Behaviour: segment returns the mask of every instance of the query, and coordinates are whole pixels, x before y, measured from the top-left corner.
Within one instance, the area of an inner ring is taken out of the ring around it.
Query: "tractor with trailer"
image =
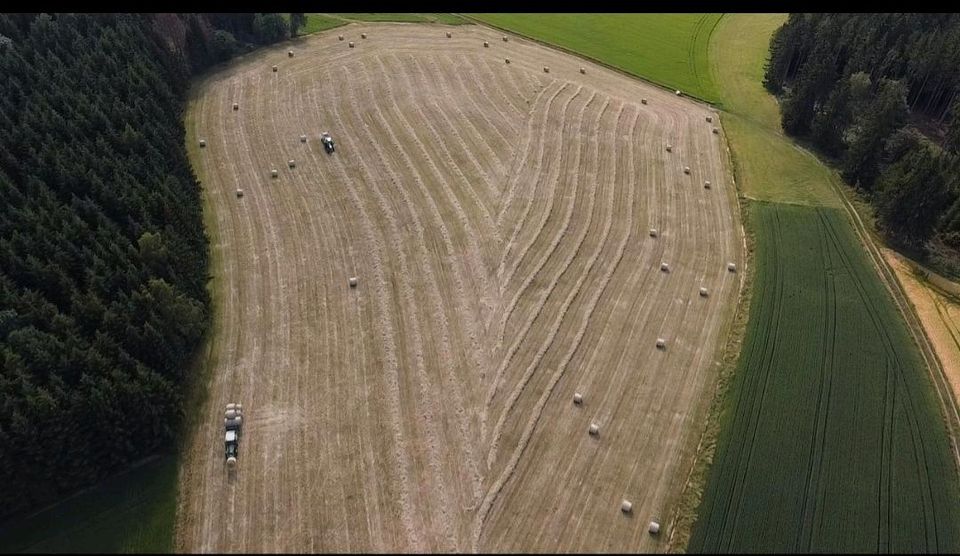
[[[226,406],[224,421],[225,431],[225,461],[228,468],[232,470],[236,465],[239,452],[239,441],[242,434],[242,405],[238,403],[231,403]]]
[[[323,145],[325,150],[328,154],[332,154],[335,150],[334,141],[328,132],[323,132],[321,136],[321,141]]]

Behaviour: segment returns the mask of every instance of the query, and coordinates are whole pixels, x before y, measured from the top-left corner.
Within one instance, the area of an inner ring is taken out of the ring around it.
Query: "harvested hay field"
[[[229,552],[318,551],[653,551],[665,548],[677,499],[691,464],[717,373],[719,353],[739,293],[741,273],[727,271],[729,261],[743,269],[742,233],[721,135],[711,133],[717,117],[709,108],[571,56],[478,26],[456,27],[449,39],[443,26],[365,23],[317,34],[292,46],[263,50],[196,83],[186,123],[192,155],[203,186],[212,240],[216,328],[211,337],[208,394],[182,472],[177,543],[179,550]],[[244,403],[245,427],[236,475],[224,469],[221,412],[232,401]],[[328,155],[318,139],[325,130],[336,140],[336,152]],[[651,518],[664,524],[658,537],[647,533]]]

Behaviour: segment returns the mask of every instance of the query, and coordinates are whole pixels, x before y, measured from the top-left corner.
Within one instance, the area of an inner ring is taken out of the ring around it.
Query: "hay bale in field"
[[[239,107],[238,103],[234,102],[232,106],[233,110],[236,111],[240,108]]]
[[[727,267],[728,271],[733,272],[737,271],[736,270],[736,264],[732,262],[727,263]]]
[[[362,33],[361,36],[362,39],[366,39],[367,37],[366,33]]]
[[[660,526],[659,522],[654,520],[649,523],[648,527],[648,531],[651,535],[655,535],[659,534],[660,530]]]
[[[508,38],[507,36],[503,36],[502,38],[503,42],[508,42]]]
[[[505,63],[508,64],[510,63],[510,59],[509,58],[505,58]]]
[[[294,54],[293,50],[288,50],[288,57],[292,57],[291,58],[295,55]]]
[[[621,510],[624,514],[628,514],[632,513],[632,504],[629,500],[623,499],[621,505]]]
[[[706,122],[711,123],[712,121],[712,116],[708,116],[710,115],[706,116]]]
[[[702,297],[706,297],[708,296],[708,292],[707,288],[703,287],[702,286],[699,290],[699,295]]]
[[[719,134],[719,132],[718,128],[714,127],[712,131],[713,134]]]
[[[288,167],[291,168],[295,168],[296,164],[295,165],[295,160],[291,159],[292,160],[288,160]]]
[[[344,36],[341,34],[342,35],[338,35],[338,39],[339,41],[343,41],[344,40]]]
[[[647,99],[645,98],[641,98],[641,104],[646,105],[647,103]]]
[[[483,44],[484,47],[489,47],[489,43],[486,41],[484,41]]]
[[[272,71],[274,72],[278,72],[278,67],[277,65],[273,65],[272,67]]]
[[[574,393],[573,398],[573,403],[577,405],[581,405],[583,401],[582,399],[582,395],[579,393]]]
[[[202,148],[206,146],[206,142],[204,139],[200,139],[199,142],[199,146]]]
[[[545,74],[546,73],[549,73],[549,67],[544,66],[543,70]]]
[[[354,44],[352,41],[348,43],[349,48],[354,48]]]
[[[665,340],[662,338],[658,338],[656,341],[656,347],[659,349],[665,349]]]
[[[448,31],[446,33],[446,37],[449,38],[453,37],[452,36],[452,33]]]
[[[690,174],[690,170],[689,166],[685,166],[683,171],[684,171],[685,174]]]
[[[669,272],[669,267],[668,263],[664,262],[662,262],[660,266],[660,270],[664,272]]]
[[[672,145],[668,144],[666,146],[666,151],[668,152],[672,152]]]
[[[243,190],[238,188],[236,191],[236,196],[237,198],[241,198],[243,195]]]
[[[588,431],[591,436],[598,436],[599,432],[599,427],[596,423],[592,423],[589,427]]]
[[[271,172],[271,177],[273,178],[277,178],[278,176],[278,170],[274,169],[272,169]]]
[[[682,94],[680,90],[676,90],[675,92],[676,96],[681,96]]]
[[[357,277],[350,277],[348,281],[351,288],[355,288],[356,287],[358,282]]]
[[[306,143],[307,141],[307,136],[302,134],[300,137],[301,144],[302,143]]]
[[[580,73],[583,74],[587,73],[586,72],[585,68],[581,67],[580,69]]]
[[[654,238],[658,237],[658,230],[654,228],[649,229],[649,233],[650,237],[654,237]]]
[[[710,189],[711,187],[711,182],[709,181],[705,181],[704,184],[704,188],[706,189]]]

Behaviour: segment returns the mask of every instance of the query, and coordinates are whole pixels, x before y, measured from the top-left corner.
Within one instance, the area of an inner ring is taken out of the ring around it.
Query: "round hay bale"
[[[228,458],[227,457],[226,463],[231,470],[232,468],[236,467],[237,461],[236,457],[232,456]]]
[[[733,272],[735,272],[737,267],[736,268],[736,264],[732,262],[727,263],[727,267],[728,271]]]
[[[489,43],[486,41],[484,41],[483,44],[484,47],[489,47]]]
[[[341,34],[342,35],[338,35],[338,39],[339,41],[343,41],[344,40],[344,36]]]
[[[583,402],[582,395],[579,393],[574,393],[573,398],[573,403],[577,405],[581,405]]]
[[[719,134],[719,132],[718,128],[714,127],[712,131],[713,134]]]
[[[669,267],[668,263],[664,262],[662,262],[660,266],[660,270],[664,272],[669,272]]]
[[[278,67],[277,65],[273,65],[272,67],[272,71],[274,72],[278,72]]]
[[[650,237],[654,237],[654,238],[658,237],[658,230],[654,228],[649,229],[649,233]]]
[[[580,69],[580,73],[583,74],[587,73],[586,72],[585,68],[581,67]]]
[[[354,48],[354,44],[352,41],[348,43],[349,48]]]
[[[632,513],[632,504],[629,500],[623,499],[621,505],[621,510],[624,514],[628,514]]]
[[[452,36],[452,33],[448,31],[446,33],[446,37],[449,38],[453,37]]]
[[[665,340],[662,338],[658,338],[656,341],[656,347],[659,349],[665,349]]]
[[[237,416],[236,410],[232,408],[231,409],[227,409],[225,412],[225,418],[228,419],[235,419]]]
[[[655,535],[659,534],[660,530],[660,526],[659,522],[655,521],[651,521],[648,526],[648,531],[651,535]]]
[[[288,166],[289,168],[293,168],[296,166],[295,162],[296,161],[292,159],[288,161]]]
[[[705,181],[704,184],[704,188],[706,189],[710,189],[711,187],[711,182],[709,181]]]
[[[226,410],[236,409],[237,404],[233,403],[228,403],[226,406]]]
[[[278,170],[274,169],[272,169],[271,172],[271,177],[273,178],[277,178],[278,176]]]
[[[361,33],[361,37],[362,39],[366,39],[367,37],[366,33]]]
[[[508,38],[507,36],[503,36],[502,38],[503,42],[508,42]]]
[[[235,407],[238,413],[242,413],[242,404],[236,402]]]
[[[690,168],[687,166],[685,166],[683,171],[684,171],[685,174],[690,174]]]
[[[681,94],[682,94],[680,90],[676,90],[675,92],[676,96],[681,96]]]
[[[295,55],[294,54],[293,50],[288,50],[288,57],[292,57],[291,58]]]
[[[510,59],[509,58],[505,58],[505,63],[508,64],[510,63]]]
[[[232,106],[233,110],[236,111],[240,108],[239,107],[238,103],[234,102]]]
[[[543,70],[545,74],[546,73],[549,73],[549,67],[544,66]]]
[[[237,198],[241,198],[243,195],[243,190],[238,188],[236,191],[236,196]]]
[[[708,116],[710,115],[706,116],[706,122],[711,123],[712,121],[712,116]]]
[[[668,152],[672,152],[672,145],[668,144],[666,146],[666,151]]]
[[[703,287],[702,286],[699,290],[699,295],[702,297],[706,297],[708,296],[708,292],[707,288]]]
[[[641,100],[641,104],[645,105],[647,104],[647,100],[646,98],[642,98]]]
[[[307,136],[302,134],[300,137],[300,142],[302,143],[306,143],[307,141]]]
[[[599,427],[596,423],[592,423],[589,427],[588,431],[591,436],[598,436],[599,432]]]
[[[350,287],[353,288],[357,287],[358,280],[357,277],[350,277],[348,282]]]
[[[202,148],[206,146],[206,142],[204,139],[200,139],[199,142],[199,146]]]

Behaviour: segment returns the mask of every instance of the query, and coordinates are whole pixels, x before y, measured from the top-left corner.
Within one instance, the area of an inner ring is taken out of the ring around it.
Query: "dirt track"
[[[708,108],[570,56],[480,27],[379,24],[338,28],[297,43],[290,59],[283,48],[265,49],[195,84],[186,140],[207,142],[193,157],[215,228],[216,317],[209,396],[182,475],[177,549],[208,552],[339,551],[648,551],[662,549],[709,398],[722,334],[732,317],[740,276],[725,269],[728,261],[742,265],[741,235],[720,135],[712,135]],[[246,421],[238,471],[231,481],[223,465],[221,411],[228,401],[243,402]],[[338,142],[335,155],[325,154],[317,136],[328,130]],[[652,516],[666,528],[658,539],[645,531]],[[622,498],[633,501],[632,517],[619,512]],[[601,426],[598,438],[586,434],[591,421]],[[583,393],[583,406],[571,403],[574,391]],[[666,338],[666,350],[655,349],[657,337]]]

